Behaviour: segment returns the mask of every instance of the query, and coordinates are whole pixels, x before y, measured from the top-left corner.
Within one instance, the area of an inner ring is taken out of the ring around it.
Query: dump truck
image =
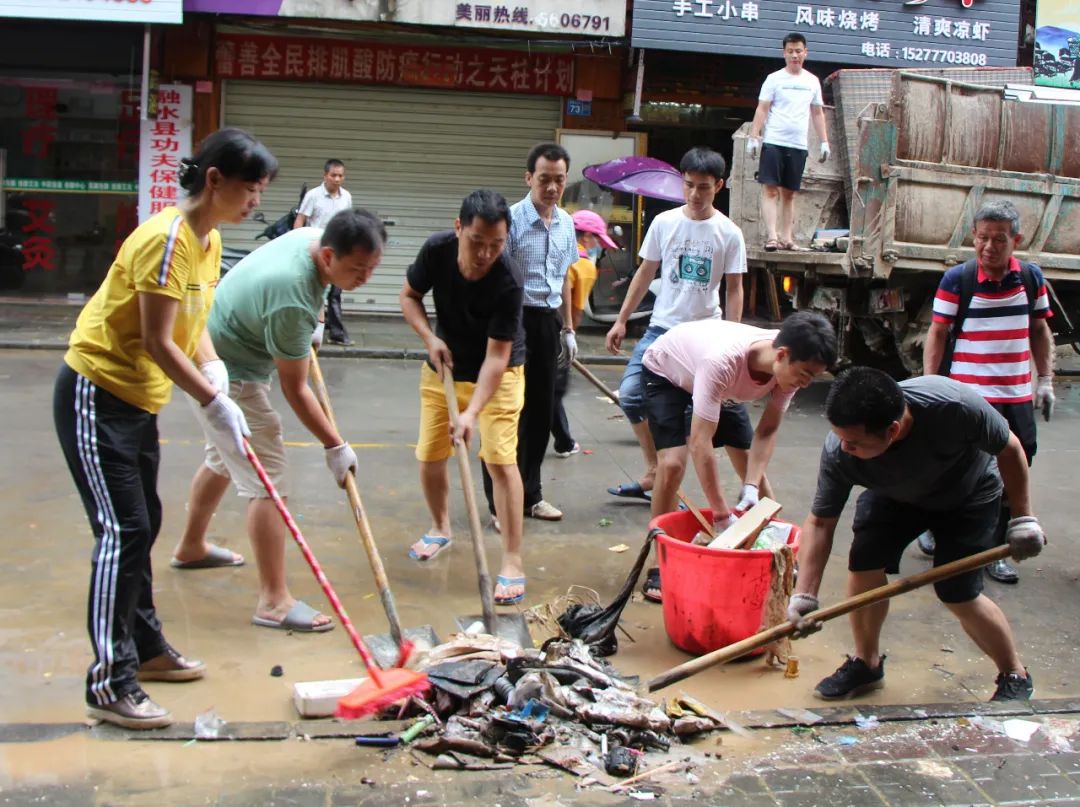
[[[842,361],[881,367],[899,377],[921,373],[923,344],[931,319],[934,292],[945,269],[974,257],[972,235],[974,214],[983,202],[1008,199],[1020,210],[1023,238],[1016,256],[1040,266],[1049,282],[1056,342],[1076,346],[1080,318],[1080,107],[1065,100],[1043,104],[1007,87],[1032,83],[1028,68],[916,70],[841,70],[829,77],[833,103],[825,112],[833,156],[824,164],[809,159],[801,193],[796,200],[796,239],[824,250],[766,252],[755,161],[745,154],[749,123],[736,132],[731,186],[730,217],[744,230],[750,270],[764,272],[772,317],[779,317],[783,307],[817,310],[830,316],[837,327]],[[810,156],[819,152],[816,134],[811,131]]]

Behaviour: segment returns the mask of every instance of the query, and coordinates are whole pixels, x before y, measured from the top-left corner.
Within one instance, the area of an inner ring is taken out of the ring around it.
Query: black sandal
[[[641,587],[641,591],[645,599],[649,601],[659,603],[663,601],[660,592],[661,586],[660,575],[660,571],[658,567],[654,567],[647,570],[645,580]]]

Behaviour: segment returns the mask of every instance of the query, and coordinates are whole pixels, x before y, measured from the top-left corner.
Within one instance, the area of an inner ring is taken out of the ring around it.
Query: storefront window
[[[0,289],[31,294],[57,294],[94,291],[103,279],[118,245],[137,223],[136,213],[139,122],[139,92],[127,79],[90,74],[45,78],[0,74],[0,147],[4,152],[2,183],[4,219],[0,242]]]

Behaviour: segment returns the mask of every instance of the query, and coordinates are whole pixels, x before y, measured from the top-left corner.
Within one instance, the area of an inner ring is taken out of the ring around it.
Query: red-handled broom
[[[249,443],[245,439],[244,446],[246,455],[291,533],[366,667],[368,680],[339,700],[336,712],[337,717],[356,719],[375,712],[383,707],[429,689],[430,684],[425,674],[402,668],[380,669],[351,622],[343,606],[283,501]]]

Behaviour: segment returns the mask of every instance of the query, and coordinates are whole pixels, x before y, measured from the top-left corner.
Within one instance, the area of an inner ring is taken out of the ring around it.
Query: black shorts
[[[642,367],[642,378],[645,396],[645,409],[650,431],[657,450],[685,446],[689,435],[692,415],[692,394],[676,386],[664,378]],[[724,402],[712,443],[714,447],[728,446],[745,450],[749,449],[753,438],[753,432],[747,410],[742,403]]]
[[[1006,418],[1011,432],[1017,436],[1025,453],[1029,467],[1037,450],[1037,436],[1035,410],[1031,402],[1023,402],[1021,403],[992,403],[992,407]]]
[[[769,144],[763,144],[761,151],[757,176],[757,180],[760,184],[783,187],[792,191],[799,191],[807,157],[807,150]]]
[[[906,548],[922,531],[931,530],[935,538],[934,567],[966,557],[994,547],[994,534],[1000,512],[1000,496],[987,503],[968,506],[959,510],[933,511],[896,501],[867,490],[858,497],[853,526],[854,536],[849,556],[849,570],[855,572],[883,569],[890,574],[898,573],[901,556]],[[983,590],[983,577],[979,569],[939,582],[934,585],[938,598],[944,603],[963,603],[975,599]]]

